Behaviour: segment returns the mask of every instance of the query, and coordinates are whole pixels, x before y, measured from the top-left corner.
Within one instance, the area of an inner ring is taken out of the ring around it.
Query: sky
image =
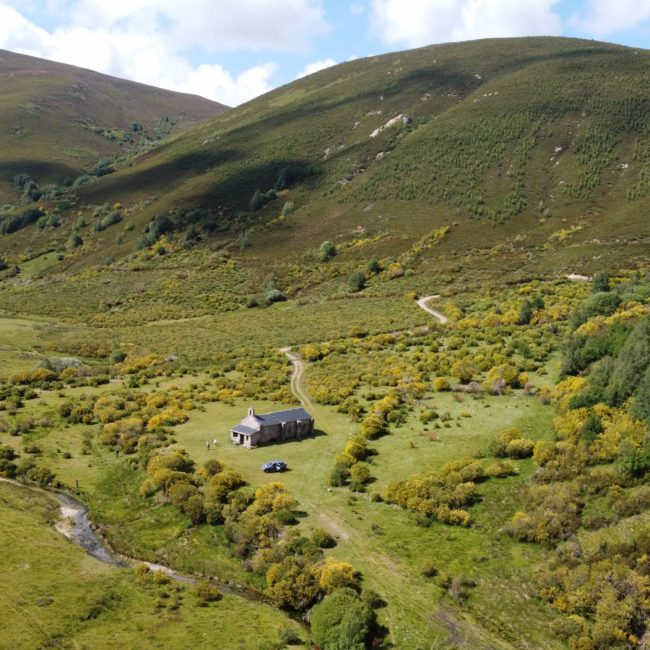
[[[66,63],[165,88],[197,94],[234,107],[269,90],[326,67],[352,59],[431,44],[480,38],[537,35],[573,36],[607,41],[650,49],[650,0],[0,0],[0,48]]]

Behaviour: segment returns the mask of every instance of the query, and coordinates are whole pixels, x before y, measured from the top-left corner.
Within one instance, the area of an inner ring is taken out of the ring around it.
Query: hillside
[[[153,135],[158,131],[166,133],[174,126],[183,129],[225,111],[224,106],[199,97],[164,90],[112,77],[76,67],[0,50],[0,81],[2,88],[0,99],[0,122],[3,126],[0,135],[0,203],[8,202],[17,195],[11,183],[16,173],[30,174],[39,184],[60,183],[66,178],[74,179],[99,159],[110,158],[142,139],[144,132]],[[133,124],[140,124],[143,131],[133,131]]]
[[[97,263],[109,250],[115,259],[131,253],[150,218],[165,212],[180,230],[197,227],[209,236],[232,238],[277,218],[284,202],[292,202],[290,262],[297,262],[325,238],[344,245],[365,232],[380,238],[364,248],[363,256],[399,255],[426,234],[445,225],[451,229],[436,251],[457,258],[446,265],[451,272],[469,252],[483,270],[494,246],[503,246],[500,259],[486,265],[537,272],[587,265],[596,257],[604,265],[644,258],[650,171],[649,52],[589,41],[557,38],[528,38],[441,45],[345,63],[302,79],[180,134],[136,160],[116,165],[118,171],[76,191],[80,203],[91,206],[118,202],[127,208],[133,228],[121,237],[119,245],[100,236],[98,245],[76,254],[73,269]],[[287,230],[276,222],[250,238],[246,256],[277,266],[265,256],[287,240]],[[33,229],[0,240],[0,254],[15,258],[27,245],[34,255]],[[60,229],[38,238],[39,246],[62,246],[74,222],[64,218]],[[264,193],[275,188],[283,195],[267,204],[264,197],[250,210],[255,191]]]
[[[382,211],[391,228],[416,234],[455,219],[472,230],[490,225],[488,238],[496,243],[516,233],[538,243],[562,227],[562,219],[585,222],[582,239],[616,235],[624,221],[629,236],[643,230],[645,222],[642,216],[647,198],[648,52],[584,41],[534,38],[442,45],[343,64],[281,88],[180,137],[139,164],[94,187],[86,198],[93,201],[160,195],[151,209],[160,211],[192,203],[209,208],[221,206],[226,218],[247,207],[255,191],[274,187],[281,168],[317,166],[319,173],[307,182],[299,200],[306,208],[305,222],[326,217],[332,236],[347,222],[374,227]],[[376,133],[397,116],[409,116],[392,126]]]
[[[307,300],[330,296],[345,287],[345,277],[374,258],[389,270],[371,290],[383,294],[459,281],[466,283],[562,274],[577,270],[629,267],[648,259],[647,213],[650,170],[650,52],[588,41],[557,38],[524,38],[441,45],[345,63],[285,86],[162,142],[142,155],[114,159],[110,175],[83,178],[78,188],[56,190],[50,201],[39,201],[43,212],[25,213],[25,205],[7,207],[4,218],[13,234],[0,238],[0,256],[17,271],[20,291],[6,300],[6,306],[43,314],[84,313],[64,295],[54,303],[52,296],[69,290],[74,297],[87,290],[85,319],[126,297],[137,320],[143,319],[143,296],[132,293],[137,276],[123,273],[134,253],[139,260],[162,235],[162,256],[146,262],[150,286],[157,287],[145,319],[202,315],[243,306],[251,294],[266,290],[269,273],[274,287]],[[215,281],[211,250],[238,261],[206,301],[205,290]],[[331,240],[339,250],[325,274],[313,265],[321,242]],[[66,273],[66,286],[56,281],[45,305],[41,289],[23,284],[26,279],[51,276]],[[192,270],[168,293],[167,269]],[[78,273],[98,265],[103,268],[95,280],[78,285]],[[110,205],[120,204],[120,213],[109,217]],[[407,284],[402,280],[405,273],[416,274]],[[182,308],[171,307],[182,293]],[[179,234],[171,246],[170,230]]]

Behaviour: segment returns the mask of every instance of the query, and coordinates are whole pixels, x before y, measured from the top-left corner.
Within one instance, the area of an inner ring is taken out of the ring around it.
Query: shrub
[[[294,210],[295,206],[293,202],[290,201],[286,203],[283,206],[281,213],[282,216],[287,216],[291,214]]]
[[[9,460],[5,458],[0,458],[0,475],[10,478],[16,477],[17,473],[17,465]]]
[[[37,208],[29,208],[22,213],[21,215],[7,216],[0,218],[0,234],[10,234],[38,221],[45,213],[41,210]]]
[[[592,281],[592,287],[593,293],[609,292],[611,290],[608,273],[604,272],[598,272],[594,274]]]
[[[357,462],[350,467],[350,478],[354,491],[363,491],[360,488],[371,480],[370,472],[366,464]]]
[[[295,630],[289,627],[285,627],[280,630],[279,637],[281,643],[285,645],[302,645],[303,643],[301,638]]]
[[[380,264],[376,259],[373,259],[368,262],[367,267],[366,267],[368,272],[374,275],[379,273],[383,270]]]
[[[514,466],[511,462],[506,460],[502,460],[495,463],[489,466],[486,471],[489,476],[493,478],[504,478],[510,476],[515,475],[517,472]]]
[[[282,301],[286,300],[284,293],[278,289],[270,289],[266,294],[265,298],[268,303],[273,303]]]
[[[69,250],[73,250],[83,245],[83,239],[78,233],[74,232],[69,238],[67,242],[66,246]]]
[[[521,438],[510,441],[506,446],[506,455],[513,458],[527,458],[533,456],[534,442],[528,439]]]
[[[127,355],[124,351],[117,349],[111,352],[109,359],[110,363],[115,364],[121,363],[126,360]]]
[[[366,645],[373,619],[372,611],[353,589],[343,588],[325,597],[323,601],[313,608],[311,619],[313,639],[321,650],[365,650]]]
[[[336,541],[332,535],[328,532],[320,528],[316,528],[312,533],[311,541],[318,547],[321,548],[332,548],[336,546]]]
[[[14,449],[9,445],[5,444],[0,447],[0,459],[12,461],[18,456],[17,455]]]
[[[252,213],[257,211],[263,207],[267,202],[264,192],[263,194],[260,190],[256,190],[249,202],[249,211]]]
[[[437,576],[439,572],[437,568],[430,562],[425,562],[422,566],[420,570],[421,575],[425,577],[430,578]]]
[[[329,241],[324,241],[320,246],[320,255],[321,261],[325,261],[337,255],[337,249],[333,242]]]
[[[438,418],[439,418],[439,414],[434,410],[424,409],[420,414],[419,418],[422,423],[426,424]]]
[[[433,382],[433,386],[436,391],[441,392],[448,391],[450,388],[450,383],[446,377],[436,377]]]
[[[200,605],[205,606],[212,602],[217,602],[221,600],[223,596],[216,586],[208,580],[201,580],[198,584],[196,590],[197,597]]]
[[[364,274],[360,271],[356,270],[349,276],[348,281],[348,286],[352,292],[357,292],[362,290],[366,285],[366,279]]]
[[[576,328],[594,316],[600,315],[607,316],[615,312],[621,302],[621,298],[617,293],[611,292],[603,292],[602,291],[593,294],[583,302],[581,306],[576,310],[571,318],[571,325]]]
[[[280,607],[289,607],[296,610],[303,610],[309,607],[321,593],[314,572],[311,567],[305,567],[297,557],[290,556],[270,566],[266,574],[267,590],[276,605]]]
[[[237,489],[246,483],[245,482],[242,476],[233,470],[226,470],[217,474],[210,479],[209,492],[211,496],[220,501],[224,501],[229,493]]]
[[[223,466],[219,460],[215,459],[210,459],[205,461],[199,471],[200,475],[206,478],[210,478],[215,475],[219,473],[223,470]]]
[[[341,463],[337,463],[333,469],[330,475],[329,480],[329,484],[334,487],[340,487],[344,486],[348,483],[350,475],[349,466],[345,464]]]
[[[45,486],[51,484],[55,477],[55,476],[49,469],[42,467],[33,467],[26,472],[26,478],[31,481],[38,483],[40,485]]]
[[[383,418],[374,413],[370,413],[363,421],[361,425],[361,432],[364,437],[370,440],[376,439],[389,432]]]

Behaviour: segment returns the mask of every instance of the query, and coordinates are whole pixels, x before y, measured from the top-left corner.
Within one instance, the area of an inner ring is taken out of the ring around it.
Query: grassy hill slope
[[[455,220],[472,232],[480,228],[494,244],[516,233],[541,243],[561,228],[562,219],[585,221],[583,238],[618,235],[623,225],[631,237],[644,231],[648,186],[650,53],[596,42],[553,38],[530,38],[441,45],[345,63],[288,85],[182,135],[136,165],[91,188],[85,198],[94,202],[158,196],[151,213],[196,203],[208,209],[219,206],[224,219],[232,219],[238,210],[246,210],[256,190],[266,191],[276,185],[281,169],[307,170],[313,164],[320,172],[305,182],[300,200],[320,232],[325,224],[333,237],[348,223],[376,226],[380,210],[393,228],[419,235],[432,227]],[[401,115],[393,125],[376,132]]]
[[[42,210],[57,212],[56,218],[0,238],[0,257],[17,266],[20,290],[14,299],[32,313],[55,315],[67,306],[78,315],[78,298],[85,292],[85,303],[94,316],[106,304],[133,302],[132,320],[197,316],[244,305],[249,295],[272,288],[265,278],[289,296],[318,300],[346,289],[344,279],[376,258],[384,270],[380,280],[397,280],[365,291],[385,295],[459,280],[507,279],[632,266],[648,260],[647,206],[650,187],[650,55],[648,51],[583,40],[545,37],[489,40],[440,45],[344,63],[297,81],[168,139],[137,158],[115,163],[116,172],[79,187],[62,201],[45,202]],[[120,203],[125,224],[96,227],[97,207]],[[61,278],[76,279],[66,285],[53,281],[58,301],[48,292],[46,307],[41,286],[21,286],[31,279]],[[318,247],[329,238],[340,252],[326,267],[318,267]],[[149,223],[158,214],[170,220],[176,238],[170,238],[168,222],[162,229]],[[137,269],[152,291],[143,295],[139,278],[123,271]],[[95,267],[101,272],[90,279],[79,273]],[[170,270],[178,274],[172,291],[168,278]]]
[[[60,182],[67,177],[73,178],[99,159],[111,157],[142,137],[142,132],[131,129],[134,123],[140,124],[145,132],[166,131],[175,123],[184,128],[223,112],[224,106],[200,97],[159,89],[71,66],[1,50],[0,55],[0,82],[2,86],[0,101],[0,148],[3,153],[0,162],[0,202],[8,201],[17,194],[10,184],[14,175],[25,172],[41,183]]]

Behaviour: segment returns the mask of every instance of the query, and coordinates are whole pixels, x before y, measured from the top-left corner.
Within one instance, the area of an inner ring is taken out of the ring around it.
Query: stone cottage
[[[254,408],[249,408],[247,416],[237,425],[230,430],[231,442],[250,449],[258,446],[292,440],[299,440],[314,433],[314,419],[304,408],[297,408],[263,414],[256,414]]]

